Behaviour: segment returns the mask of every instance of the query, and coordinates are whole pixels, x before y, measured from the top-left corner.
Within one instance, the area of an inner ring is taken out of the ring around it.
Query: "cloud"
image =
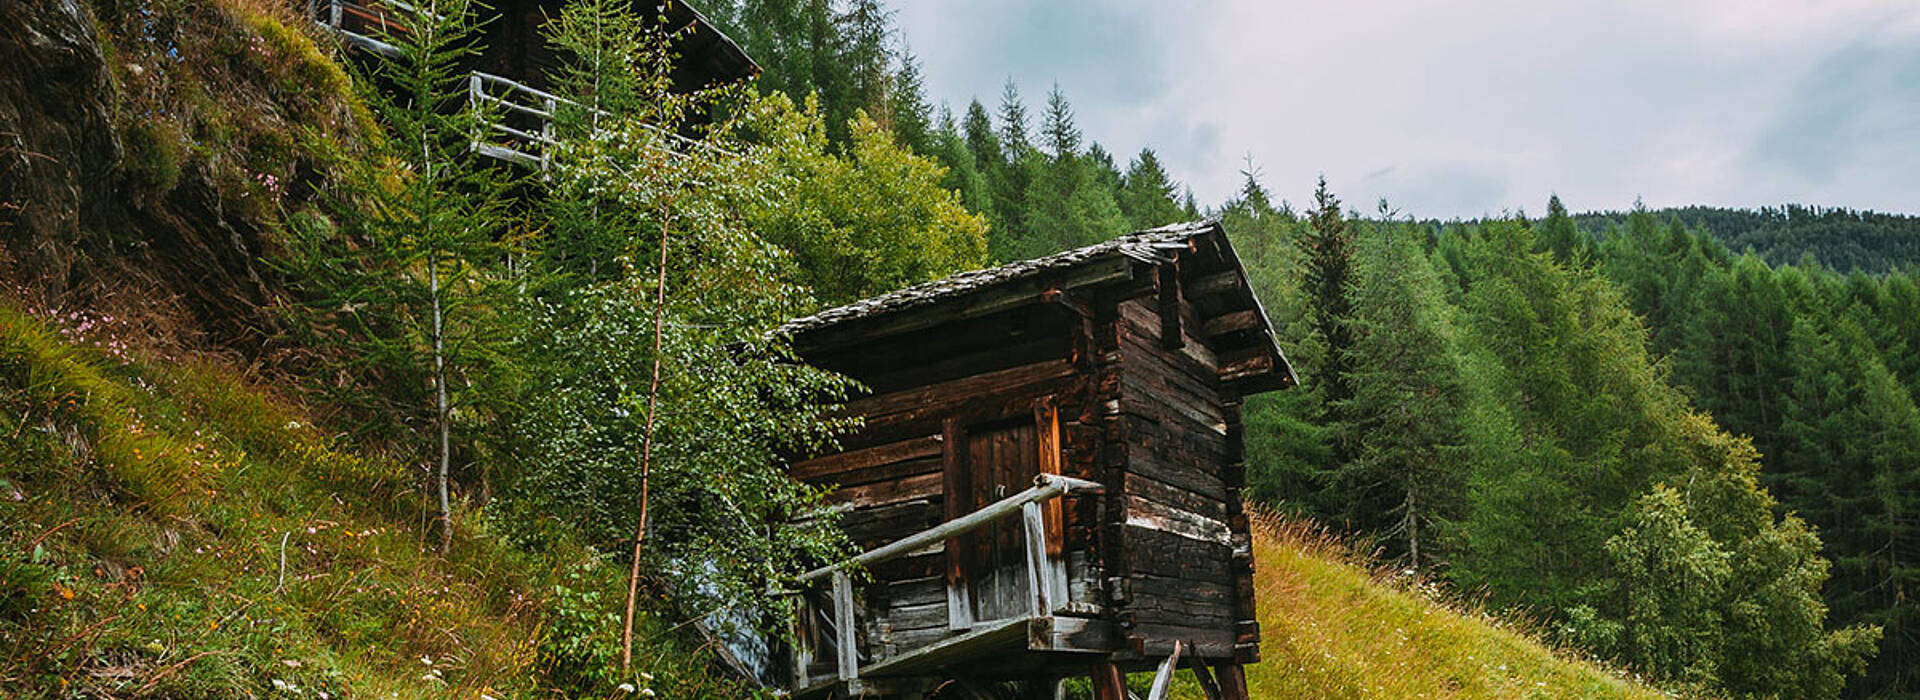
[[[1581,2],[1390,0],[1201,0],[1178,4],[1081,0],[961,3],[914,0],[900,5],[899,24],[926,64],[930,94],[960,108],[975,94],[992,105],[1009,75],[1036,109],[1055,80],[1072,100],[1082,129],[1123,161],[1144,145],[1156,148],[1174,177],[1192,185],[1203,202],[1219,202],[1238,189],[1248,153],[1277,197],[1303,202],[1321,172],[1343,199],[1366,210],[1382,196],[1414,216],[1452,217],[1540,207],[1557,190],[1572,208],[1623,208],[1643,193],[1650,207],[1693,203],[1756,206],[1790,201],[1910,211],[1920,208],[1920,75],[1920,5],[1906,0],[1700,0],[1624,0]]]
[[[1864,43],[1850,44],[1824,57],[1798,84],[1751,151],[1751,162],[1760,167],[1784,168],[1811,185],[1833,185],[1850,167],[1874,152],[1889,149],[1912,151],[1920,136],[1920,47],[1909,43],[1884,46]]]

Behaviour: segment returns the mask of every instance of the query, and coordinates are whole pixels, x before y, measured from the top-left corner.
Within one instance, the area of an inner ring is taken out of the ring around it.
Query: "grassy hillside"
[[[1435,597],[1385,572],[1373,571],[1329,537],[1305,523],[1269,517],[1256,519],[1254,547],[1263,661],[1247,670],[1254,698],[1654,698],[1662,694],[1551,648],[1486,616],[1435,601]],[[1196,689],[1186,689],[1186,697],[1202,697]]]
[[[484,517],[465,513],[456,545],[443,556],[428,549],[429,512],[406,465],[340,448],[295,408],[281,404],[215,363],[134,361],[114,318],[40,310],[37,316],[0,303],[0,697],[496,697],[599,697],[625,679],[674,698],[737,694],[672,634],[672,620],[644,618],[638,660],[648,676],[608,677],[618,666],[616,609],[623,572],[575,546],[549,545],[536,556],[486,532]]]

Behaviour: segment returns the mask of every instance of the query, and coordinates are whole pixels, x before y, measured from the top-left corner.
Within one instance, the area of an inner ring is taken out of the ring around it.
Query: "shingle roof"
[[[1171,258],[1165,251],[1187,248],[1189,239],[1218,230],[1219,224],[1215,219],[1171,225],[1123,235],[1107,241],[1038,258],[962,273],[821,311],[783,324],[776,332],[791,335],[822,329],[841,323],[934,303],[1003,283],[1070,267],[1115,255],[1125,256],[1149,264],[1164,262]]]

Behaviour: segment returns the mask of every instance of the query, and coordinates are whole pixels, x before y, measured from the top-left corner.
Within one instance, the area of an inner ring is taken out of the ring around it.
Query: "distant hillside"
[[[1856,271],[1875,273],[1920,264],[1920,216],[1845,209],[1789,205],[1756,210],[1698,206],[1660,209],[1650,212],[1663,223],[1676,218],[1689,228],[1707,231],[1735,252],[1753,252],[1771,264],[1796,263],[1808,255],[1823,265],[1843,272]],[[1574,219],[1584,232],[1601,237],[1611,227],[1623,225],[1630,212],[1608,211],[1577,214]]]
[[[1262,662],[1247,669],[1254,698],[1404,698],[1427,697],[1476,698],[1658,698],[1663,694],[1549,647],[1482,614],[1462,611],[1364,567],[1359,559],[1305,522],[1260,517],[1255,524],[1256,587],[1262,633]],[[1203,698],[1197,687],[1183,689],[1187,698]]]

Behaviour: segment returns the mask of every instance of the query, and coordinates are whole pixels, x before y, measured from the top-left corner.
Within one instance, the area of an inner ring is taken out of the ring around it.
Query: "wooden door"
[[[966,554],[964,567],[969,583],[975,621],[988,621],[1023,616],[1029,611],[1026,599],[1028,591],[1024,533],[1021,519],[1005,518],[976,531],[963,550]],[[966,442],[966,463],[968,467],[968,494],[976,509],[1030,488],[1038,471],[1037,431],[1031,421],[1017,421],[1009,424],[979,426],[969,431]]]

